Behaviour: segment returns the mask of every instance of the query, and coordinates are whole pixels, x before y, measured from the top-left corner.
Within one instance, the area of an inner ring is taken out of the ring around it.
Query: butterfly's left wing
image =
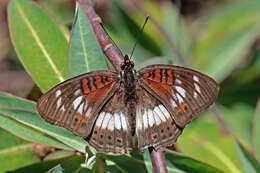
[[[139,150],[143,153],[145,149],[149,147],[153,147],[156,149],[168,146],[174,143],[182,132],[182,128],[178,127],[174,121],[173,117],[171,116],[169,112],[166,108],[157,98],[153,96],[144,89],[143,89],[138,86],[137,91],[138,103],[136,107],[136,131],[138,138],[138,146]]]
[[[198,113],[207,108],[213,103],[219,91],[219,87],[217,83],[211,78],[199,72],[186,68],[177,66],[169,65],[152,65],[142,69],[138,71],[138,77],[139,85],[149,92],[151,95],[156,96],[169,112],[171,116],[174,120],[177,125],[183,128],[187,124],[191,121],[194,116],[198,115]]]
[[[119,88],[120,84],[118,81],[118,73],[113,72],[109,71],[94,71],[77,76],[62,83],[57,85],[45,94],[38,100],[37,105],[37,109],[41,117],[50,123],[60,126],[64,127],[74,133],[74,134],[85,138],[89,135],[92,129],[94,123],[97,118],[99,111],[109,98],[111,98],[115,91]]]

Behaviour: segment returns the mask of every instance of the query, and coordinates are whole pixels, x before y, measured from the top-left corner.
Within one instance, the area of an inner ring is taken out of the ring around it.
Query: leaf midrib
[[[56,66],[52,60],[46,49],[39,38],[37,33],[33,27],[30,22],[25,15],[21,8],[18,4],[18,3],[19,2],[15,3],[18,10],[21,16],[24,20],[26,24],[29,29],[30,32],[31,30],[31,33],[37,44],[40,48],[40,49],[46,58],[52,68],[57,75],[58,78],[61,82],[65,80],[62,75],[61,73]]]

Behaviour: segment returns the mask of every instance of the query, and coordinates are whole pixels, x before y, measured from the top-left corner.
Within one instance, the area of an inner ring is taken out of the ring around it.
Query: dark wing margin
[[[169,65],[151,65],[139,70],[137,75],[138,77],[139,85],[160,100],[169,112],[178,126],[183,127],[191,121],[193,117],[197,116],[199,113],[213,104],[218,94],[219,88],[218,84],[213,79],[208,76],[196,71],[186,68],[177,66]]]
[[[48,122],[59,126],[64,127],[70,131],[74,134],[85,138],[89,135],[91,131],[98,114],[97,114],[108,99],[112,97],[112,96],[119,87],[119,82],[118,73],[107,71],[95,71],[93,72],[89,72],[67,80],[59,84],[50,90],[46,93],[38,100],[37,105],[37,110],[41,117]]]

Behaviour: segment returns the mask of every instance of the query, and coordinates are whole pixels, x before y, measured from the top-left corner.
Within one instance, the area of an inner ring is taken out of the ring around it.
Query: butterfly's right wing
[[[216,98],[218,94],[219,88],[218,84],[211,78],[199,72],[186,68],[177,66],[169,65],[154,65],[148,66],[138,71],[139,79],[139,84],[144,88],[152,95],[161,101],[170,113],[177,125],[181,127],[185,127],[191,121],[193,117],[197,116],[200,112],[212,105]]]
[[[98,113],[102,107],[106,102],[114,93],[119,87],[119,82],[118,73],[107,71],[94,71],[76,77],[68,80],[56,86],[49,91],[40,98],[37,103],[37,109],[41,117],[50,123],[60,126],[64,127],[74,133],[74,134],[85,138],[89,135],[92,129],[94,123],[97,118]]]

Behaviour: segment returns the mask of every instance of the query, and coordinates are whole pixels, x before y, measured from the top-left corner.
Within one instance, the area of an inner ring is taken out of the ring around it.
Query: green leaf
[[[145,20],[145,16],[141,15],[143,16],[143,22],[141,22],[141,24],[137,24],[135,20],[128,14],[126,13],[127,9],[128,8],[123,9],[121,4],[120,1],[115,0],[113,4],[119,14],[119,15],[116,16],[119,17],[115,20],[118,21],[122,24],[119,25],[121,26],[117,25],[118,31],[122,31],[121,30],[123,26],[124,30],[128,32],[128,34],[130,34],[134,40],[136,40],[139,33],[140,33],[142,25]],[[160,47],[150,36],[150,35],[145,32],[143,32],[141,37],[139,38],[138,43],[139,44],[144,48],[148,50],[153,53],[153,55],[157,56],[161,56],[162,54],[162,50],[161,52]],[[145,27],[149,28],[148,26]],[[140,21],[142,20],[137,20]]]
[[[13,99],[17,100],[16,102],[20,102],[24,99],[19,99],[10,95],[6,95],[9,97],[5,97],[5,102],[0,102],[0,114],[6,115],[7,116],[29,127],[37,130],[43,133],[53,137],[62,143],[67,145],[74,149],[84,153],[86,151],[86,147],[88,146],[87,142],[85,141],[81,138],[74,135],[70,132],[64,128],[55,126],[50,124],[46,122],[40,117],[38,113],[34,112],[35,110],[26,109],[21,107],[18,105],[14,105],[10,108],[10,102],[15,102]],[[93,152],[93,149],[90,148],[90,152]],[[26,103],[21,104],[25,106]],[[32,104],[30,102],[26,104]],[[3,95],[2,93],[0,96]],[[60,146],[55,146],[58,147]]]
[[[82,157],[76,156],[72,158],[63,162],[64,163],[59,164],[47,172],[50,173],[88,173],[92,172],[92,171],[84,167],[83,168],[84,163],[84,159]]]
[[[148,172],[152,173],[153,171],[152,172],[153,169],[151,160],[149,150],[148,149],[144,152],[143,157],[145,166]]]
[[[74,155],[75,155],[75,151],[59,150],[56,151],[51,153],[44,157],[44,161],[53,160],[61,159],[63,158],[70,157]]]
[[[116,166],[110,168],[114,168],[116,167],[119,172],[124,172],[122,173],[129,172],[137,172],[139,173],[146,172],[144,163],[143,161],[136,158],[130,157],[126,155],[117,155],[119,156],[111,155],[104,155],[105,159],[113,162],[115,164],[109,164],[112,165]],[[132,171],[129,171],[130,170]]]
[[[41,173],[46,172],[52,168],[56,165],[69,159],[70,158],[65,158],[61,159],[48,161],[43,161],[37,162],[33,164],[29,164],[25,166],[20,168],[13,171],[11,172],[14,173],[35,173],[36,170]]]
[[[238,66],[245,54],[252,44],[256,39],[260,33],[260,25],[258,21],[260,20],[259,2],[256,0],[250,1],[240,1],[236,3],[231,3],[231,2],[226,5],[216,7],[213,12],[207,13],[203,19],[204,24],[198,26],[196,34],[197,40],[196,45],[192,51],[192,65],[197,68],[213,77],[218,81],[222,81]]]
[[[136,15],[130,16],[132,14],[127,14],[123,9],[119,1],[118,0],[114,0],[110,7],[110,11],[112,11],[113,16],[114,28],[110,28],[106,27],[106,30],[112,39],[121,50],[123,54],[130,54],[136,41],[138,33],[140,33],[140,29],[145,19],[145,16],[140,16],[141,20],[139,20],[135,19]],[[138,64],[144,60],[151,57],[156,55],[157,56],[162,54],[162,53],[159,46],[158,45],[154,40],[148,33],[148,31],[150,31],[151,26],[150,22],[148,22],[143,32],[140,36],[134,52],[133,55],[133,59],[135,60],[135,64]],[[157,35],[158,31],[157,33],[153,35]]]
[[[226,123],[226,124],[231,131],[247,146],[252,146],[252,137],[251,133],[252,127],[253,114],[254,112],[253,107],[246,104],[238,103],[234,104],[229,106],[230,107],[218,106],[218,108],[222,111],[220,112],[224,115],[223,118]]]
[[[178,58],[184,58],[189,56],[190,46],[190,39],[188,36],[187,29],[185,25],[184,21],[178,9],[170,3],[163,3],[162,6],[162,11],[164,15],[163,19],[161,20],[163,21],[162,25],[167,35],[164,35],[166,38],[168,34],[168,39],[171,41],[173,45],[170,45],[169,42],[166,42],[164,49],[165,56],[170,57],[174,59],[174,64],[182,65],[184,64],[180,64],[179,59],[175,58],[178,56],[183,56]],[[187,59],[183,59],[184,62]]]
[[[166,149],[165,154],[166,161],[167,167],[169,172],[171,172],[170,170],[174,168],[174,169],[178,169],[185,172],[189,172],[204,173],[221,173],[222,171],[198,160],[196,160],[190,157],[184,155],[180,153],[174,152],[167,150]],[[172,172],[174,172],[173,170]]]
[[[49,135],[55,138],[61,142],[71,147],[76,150],[80,151],[81,152],[85,152],[85,148],[87,144],[83,139],[74,135],[70,132],[68,131],[64,128],[55,126],[50,124],[46,122],[35,112],[28,111],[22,110],[18,110],[13,108],[11,109],[0,109],[0,113],[12,118],[30,127],[40,131]]]
[[[47,172],[52,173],[64,173],[65,171],[60,164],[58,165],[49,171]]]
[[[239,85],[246,84],[255,80],[260,76],[260,50],[258,50],[254,56],[253,55],[252,60],[245,69],[243,69],[237,74],[237,78],[239,78],[238,83],[239,81]]]
[[[46,145],[55,147],[69,150],[71,148],[56,140],[50,137],[45,134],[27,126],[12,119],[7,117],[3,116],[0,115],[0,127],[17,136],[28,141],[35,142]]]
[[[18,97],[8,93],[0,91],[0,107],[19,107],[25,109],[32,110],[36,110],[36,107],[35,102],[22,98]]]
[[[69,61],[69,77],[73,77],[80,74],[96,70],[103,70],[107,69],[106,60],[105,62],[104,56],[97,41],[95,36],[91,25],[80,6],[79,4],[77,7],[75,19],[71,36],[70,46]]]
[[[260,165],[250,153],[244,148],[236,138],[234,138],[234,141],[236,145],[237,150],[241,160],[243,166],[246,173],[259,173],[260,171]]]
[[[257,104],[254,117],[253,122],[253,147],[255,154],[255,155],[259,162],[260,160],[260,99],[259,99]]]
[[[187,172],[187,173],[191,172],[202,173],[221,173],[222,171],[207,164],[200,161],[184,155],[180,153],[174,152],[169,150],[165,150],[165,160],[167,167],[168,172],[171,173],[182,173]],[[149,152],[148,149],[144,154],[144,161],[146,168],[149,171],[147,172],[152,172],[152,165]]]
[[[8,16],[9,28],[13,45],[15,48],[16,52],[27,71],[32,77],[43,92],[45,92],[55,85],[67,79],[68,75],[68,64],[67,59],[68,47],[68,43],[65,37],[62,33],[57,25],[43,10],[34,3],[27,0],[13,0],[9,5],[8,12]]]
[[[40,159],[36,157],[34,157],[33,149],[33,145],[31,144],[26,144],[22,145],[19,145],[15,146],[0,150],[0,154],[1,172],[13,171],[12,170],[34,163],[40,161]],[[1,140],[2,142],[2,139]]]
[[[179,138],[176,144],[179,151],[190,156],[206,162],[213,165],[222,170],[226,172],[234,172],[239,173],[242,168],[240,163],[232,137],[227,134],[223,134],[217,121],[213,118],[211,114],[204,114],[206,115],[201,117],[197,120],[194,120],[184,129],[182,134]]]

